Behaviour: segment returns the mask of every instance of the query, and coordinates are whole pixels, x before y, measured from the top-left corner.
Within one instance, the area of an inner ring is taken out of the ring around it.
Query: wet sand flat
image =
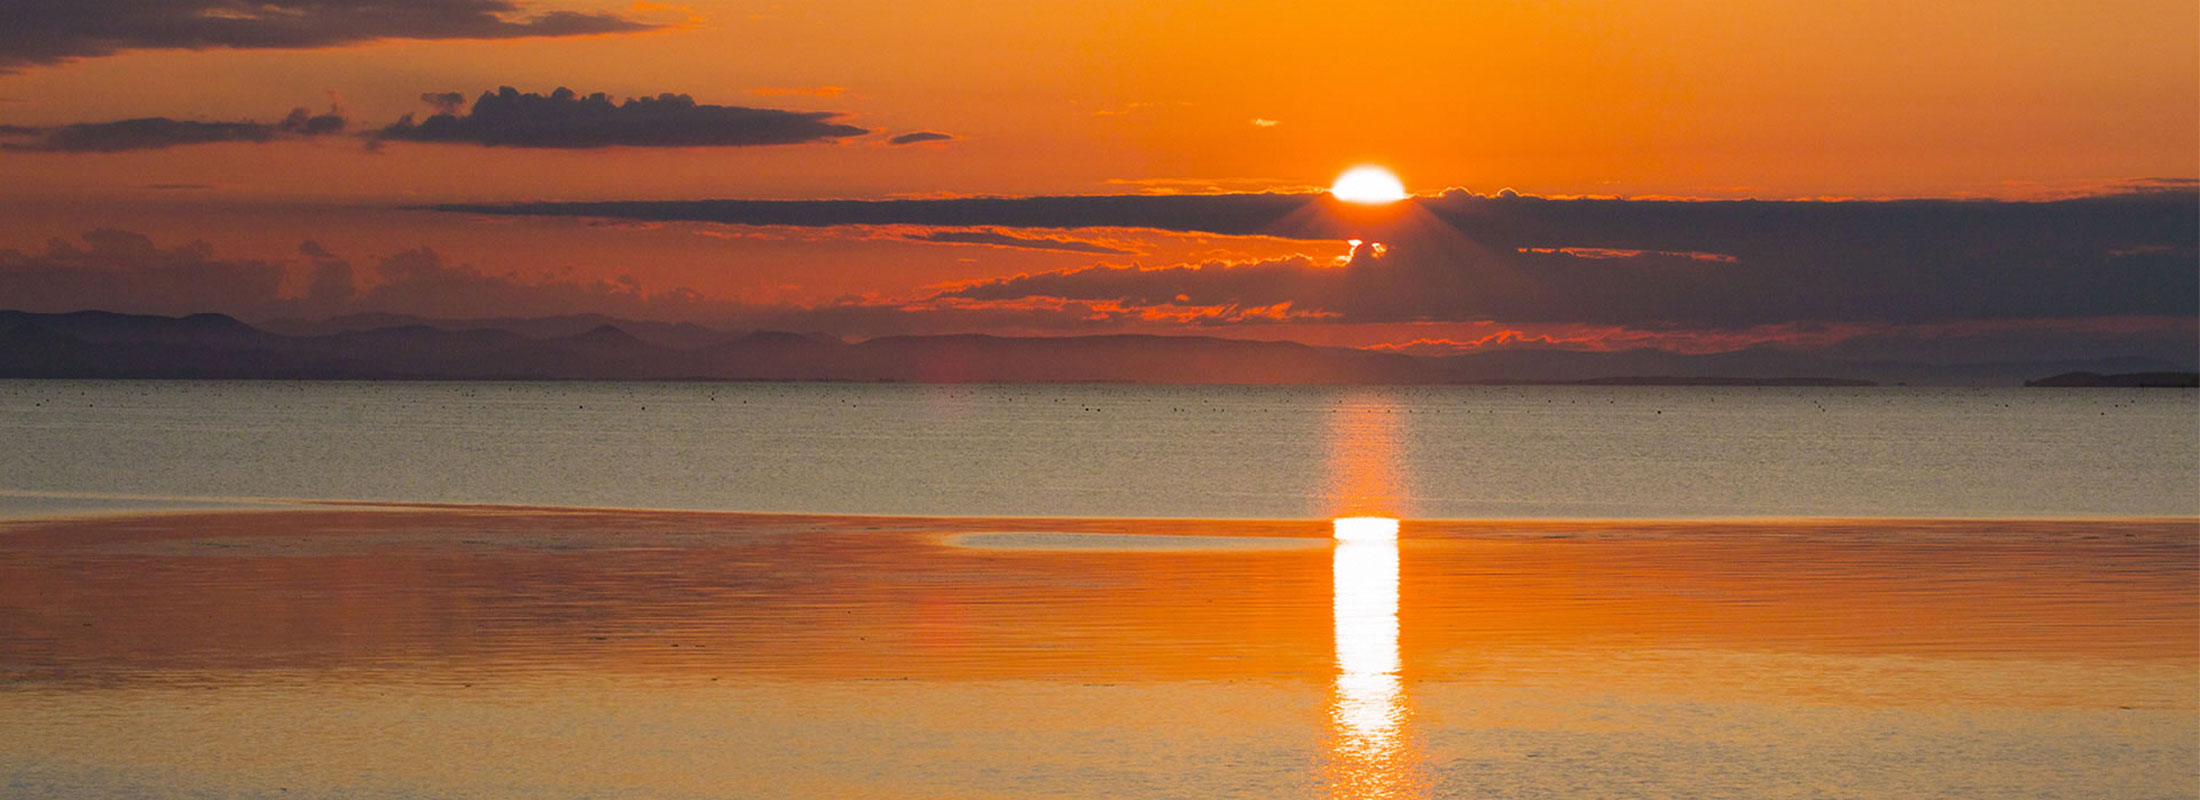
[[[2193,796],[2200,748],[2200,522],[2188,520],[1986,521],[1404,522],[1397,544],[1332,543],[1327,521],[1186,521],[792,516],[535,508],[386,506],[24,520],[0,525],[0,790],[19,796],[464,797],[1374,797]]]

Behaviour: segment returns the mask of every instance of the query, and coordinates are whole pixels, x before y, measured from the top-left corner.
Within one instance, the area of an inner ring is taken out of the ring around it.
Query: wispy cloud
[[[907,240],[935,243],[981,245],[999,247],[1109,255],[1131,255],[1134,251],[1090,241],[1063,237],[1023,237],[992,231],[935,230],[922,233],[914,233],[904,236]]]
[[[892,145],[905,145],[929,142],[944,142],[954,138],[947,134],[929,131],[919,131],[898,135],[889,139],[888,143]]]

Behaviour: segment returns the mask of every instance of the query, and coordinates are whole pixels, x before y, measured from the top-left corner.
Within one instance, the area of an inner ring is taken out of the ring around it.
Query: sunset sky
[[[1190,333],[1444,353],[1496,347],[1720,351],[1767,345],[1935,360],[2141,355],[2191,363],[2200,331],[2200,8],[2188,0],[1870,2],[1667,0],[1316,3],[834,0],[668,4],[455,0],[0,0],[0,309],[230,313],[253,321],[384,311],[450,318],[584,313],[869,336],[896,333]],[[1317,194],[1357,164],[1386,166],[1420,197],[1391,207],[1351,208]],[[873,206],[693,203],[689,200],[902,200]]]

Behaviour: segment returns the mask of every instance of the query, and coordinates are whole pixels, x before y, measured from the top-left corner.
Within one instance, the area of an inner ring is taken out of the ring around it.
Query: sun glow
[[[1338,541],[1353,542],[1387,542],[1396,540],[1399,528],[1399,520],[1394,518],[1371,517],[1344,517],[1333,519],[1333,535]]]
[[[1337,178],[1330,190],[1331,194],[1340,200],[1355,203],[1373,205],[1386,204],[1405,199],[1408,195],[1401,181],[1390,171],[1378,166],[1359,166],[1348,170]]]

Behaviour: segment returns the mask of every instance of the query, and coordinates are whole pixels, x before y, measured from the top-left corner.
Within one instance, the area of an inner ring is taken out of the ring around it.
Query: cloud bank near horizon
[[[437,210],[494,215],[546,215],[786,226],[907,225],[1018,229],[1143,228],[1170,232],[1366,240],[1343,265],[1315,259],[1129,267],[1099,265],[997,278],[953,287],[939,297],[978,302],[1072,301],[1129,307],[1193,306],[1250,309],[1287,307],[1301,316],[1345,323],[1488,321],[1734,329],[1770,324],[1817,322],[1928,324],[1960,321],[2135,316],[2200,317],[2200,194],[2174,184],[2158,191],[2041,202],[1963,200],[1815,201],[1560,200],[1454,192],[1379,208],[1351,207],[1319,195],[1103,196],[874,201],[709,201],[464,204],[432,206]],[[1241,318],[1217,313],[1210,323]]]
[[[832,333],[857,339],[888,335],[987,332],[1021,336],[1145,332],[1324,341],[1429,355],[1506,350],[1729,352],[1766,349],[1865,360],[1960,363],[2135,355],[2189,366],[2200,361],[2200,318],[2190,313],[1851,323],[1791,322],[1733,325],[1500,322],[1373,322],[1362,318],[1351,302],[1375,302],[1397,286],[1376,281],[1372,290],[1349,286],[1355,270],[1390,269],[1394,253],[1376,259],[1363,249],[1347,267],[1306,259],[1138,270],[1084,268],[959,284],[911,298],[846,297],[810,305],[744,302],[679,288],[649,287],[631,274],[604,278],[560,272],[494,272],[450,260],[426,246],[409,249],[361,265],[308,241],[292,259],[223,258],[201,240],[164,248],[140,233],[101,228],[75,241],[53,240],[42,253],[0,249],[0,295],[11,310],[58,312],[92,309],[177,316],[212,311],[250,320],[321,319],[360,313],[395,313],[447,319],[593,314],[655,322],[697,322],[724,330],[766,329]],[[1650,269],[1725,267],[1719,260],[1664,253]],[[1623,268],[1643,257],[1599,253],[1592,259]],[[1325,297],[1343,312],[1321,309]]]
[[[1017,249],[1040,250],[1105,255],[1132,255],[1136,251],[1090,241],[1061,237],[1016,236],[995,231],[979,230],[931,230],[907,235],[902,238],[913,241],[948,244],[972,244]]]

